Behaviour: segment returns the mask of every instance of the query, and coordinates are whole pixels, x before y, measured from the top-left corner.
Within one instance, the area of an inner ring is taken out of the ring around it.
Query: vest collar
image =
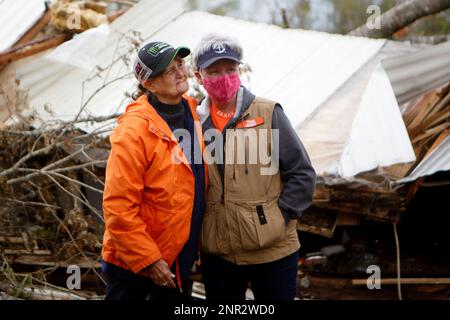
[[[243,86],[241,86],[238,91],[237,96],[236,107],[236,111],[232,121],[234,121],[239,118],[240,118],[243,113],[247,110],[255,98],[255,96],[247,89]],[[207,120],[210,116],[211,102],[209,96],[206,96],[202,101],[197,108],[197,113],[200,119],[202,126]]]

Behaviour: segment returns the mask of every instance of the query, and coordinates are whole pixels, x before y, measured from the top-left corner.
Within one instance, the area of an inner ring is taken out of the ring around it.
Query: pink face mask
[[[204,77],[203,81],[204,89],[208,92],[209,96],[221,104],[226,103],[233,99],[235,95],[241,84],[239,75],[236,72],[235,74],[218,76],[216,77]]]

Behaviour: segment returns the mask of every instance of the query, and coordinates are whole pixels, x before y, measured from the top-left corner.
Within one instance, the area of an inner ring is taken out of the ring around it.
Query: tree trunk
[[[435,14],[446,9],[450,8],[450,0],[406,0],[386,12],[380,16],[381,22],[381,28],[377,29],[369,29],[367,24],[361,26],[349,33],[349,35],[376,38],[385,38],[389,37],[397,31],[418,19],[426,16]]]

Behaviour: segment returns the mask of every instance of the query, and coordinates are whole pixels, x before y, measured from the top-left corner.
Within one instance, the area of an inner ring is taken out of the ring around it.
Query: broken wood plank
[[[33,255],[50,255],[53,253],[49,250],[36,250],[18,249],[4,249],[3,252],[6,255],[26,255],[28,254]]]
[[[336,225],[339,226],[350,226],[359,225],[361,221],[361,216],[358,216],[354,214],[345,212],[339,212],[336,222]]]
[[[16,61],[35,54],[51,48],[55,47],[71,38],[71,36],[66,34],[59,34],[57,35],[47,36],[41,39],[30,42],[26,44],[14,47],[1,54],[0,55],[0,65],[2,65]]]
[[[53,289],[41,288],[30,287],[26,287],[21,291],[25,296],[29,295],[35,300],[86,300],[86,298],[80,296],[73,293],[66,292]]]
[[[413,144],[419,142],[419,141],[431,136],[438,134],[443,131],[449,128],[450,128],[450,123],[444,123],[438,126],[427,130],[422,134],[414,138],[412,141]]]
[[[88,261],[84,258],[74,258],[64,261],[60,261],[56,260],[53,256],[26,255],[14,257],[8,257],[11,264],[20,264],[34,266],[45,266],[54,267],[58,266],[59,267],[66,268],[71,265],[76,265],[83,269],[87,269],[91,268],[100,269],[101,267],[100,262],[94,260]]]
[[[108,16],[107,18],[109,23],[111,23],[124,14],[130,9],[128,8],[123,8],[125,9],[121,9],[114,12],[109,15]]]
[[[4,243],[13,244],[22,244],[24,243],[24,239],[22,237],[8,236],[0,236],[0,242]]]
[[[419,131],[420,125],[422,123],[423,119],[425,119],[432,110],[435,105],[436,107],[436,105],[440,99],[439,99],[435,101],[431,101],[424,106],[423,106],[414,119],[409,125],[408,127],[408,131],[414,136],[414,132]]]
[[[135,4],[135,2],[123,0],[104,0],[105,2],[121,4],[123,5],[134,6]]]
[[[410,285],[427,284],[425,285],[436,284],[434,285],[450,284],[450,278],[401,278],[400,281],[401,284]],[[380,279],[380,284],[383,285],[397,285],[398,283],[398,279],[396,278],[384,278]],[[367,285],[367,283],[368,279],[352,279],[352,284],[355,285]]]
[[[441,98],[436,91],[432,91],[434,92],[429,92],[422,96],[420,100],[416,103],[403,114],[403,118],[405,123],[405,125],[408,129],[408,133],[410,130],[414,125],[412,124],[414,120],[418,117],[419,112],[425,108],[429,105],[433,105]]]
[[[435,126],[441,122],[449,119],[450,117],[450,108],[446,108],[448,109],[441,110],[439,111],[431,117],[426,120],[424,124],[425,127],[427,128]]]
[[[13,45],[13,47],[17,47],[18,46],[23,45],[31,41],[43,30],[50,20],[51,16],[51,10],[47,9],[43,14],[39,20]]]
[[[398,299],[397,288],[393,285],[382,285],[380,290],[368,290],[366,286],[367,284],[367,279],[357,279],[364,280],[364,284],[358,285],[353,285],[351,279],[343,277],[338,277],[322,276],[318,274],[311,274],[305,275],[303,274],[298,277],[298,284],[297,288],[298,296],[302,298],[342,300],[356,299],[360,300],[365,299],[375,300],[376,299]],[[403,288],[403,295],[405,299],[448,299],[448,289],[449,285],[425,284],[419,285],[408,285]]]

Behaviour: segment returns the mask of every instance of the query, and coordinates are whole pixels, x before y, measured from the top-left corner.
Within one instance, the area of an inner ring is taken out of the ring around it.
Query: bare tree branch
[[[43,203],[31,201],[23,201],[10,198],[2,197],[0,197],[0,199],[1,201],[12,202],[22,205],[27,206],[40,206],[52,208],[57,209],[61,209],[61,207],[54,205]]]
[[[17,170],[23,172],[32,172],[38,175],[46,175],[44,176],[53,175],[62,178],[91,190],[98,193],[103,194],[103,191],[93,187],[75,179],[71,178],[59,173],[55,170],[49,171],[47,171],[36,169],[21,168]]]
[[[49,178],[63,191],[70,196],[78,200],[88,207],[101,221],[104,221],[103,217],[100,212],[87,201],[86,201],[82,199],[76,195],[69,191],[60,184],[57,180],[53,178],[50,174],[46,173],[45,175]]]
[[[373,38],[387,38],[391,36],[396,32],[412,23],[420,18],[438,13],[446,9],[450,8],[450,0],[407,0],[399,4],[381,15],[381,29],[371,29],[365,24],[350,32],[349,35]]]

